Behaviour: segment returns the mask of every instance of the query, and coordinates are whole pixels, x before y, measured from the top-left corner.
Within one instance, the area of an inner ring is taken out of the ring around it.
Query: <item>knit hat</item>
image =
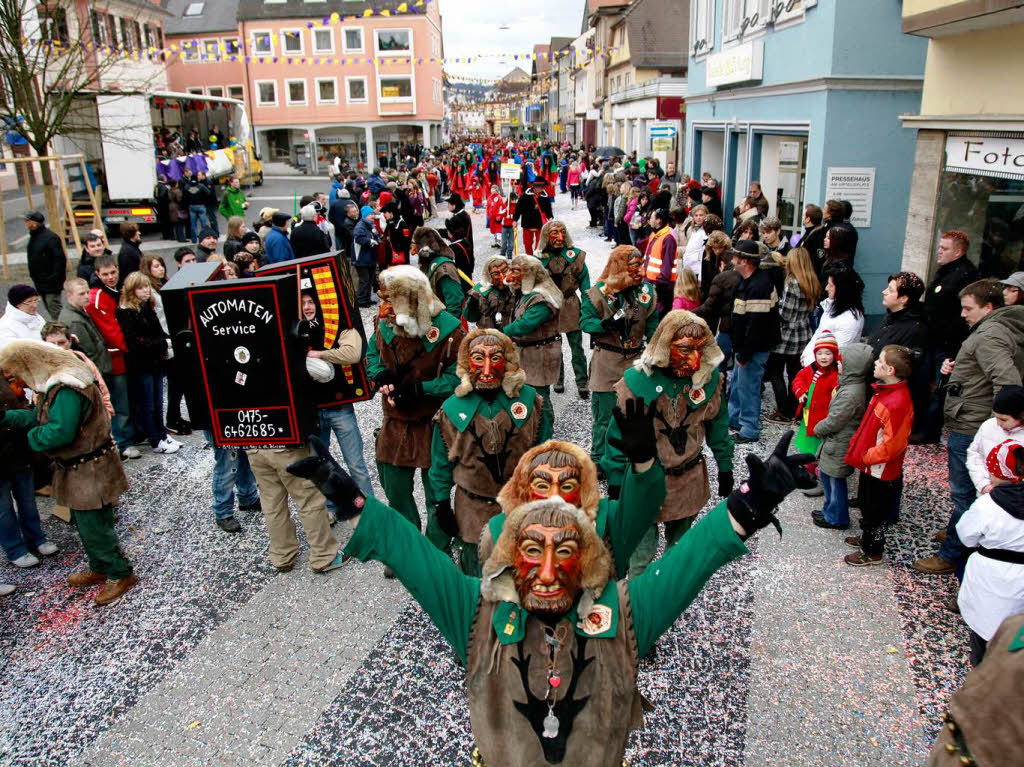
[[[360,211],[360,217],[365,218],[374,214],[373,208],[368,205],[364,205]]]
[[[29,211],[23,217],[25,221],[32,221],[38,223],[44,223],[45,219],[42,213],[38,211]]]
[[[1011,417],[1019,419],[1024,413],[1024,387],[1013,385],[1005,385],[994,398],[992,409],[994,412],[1001,415],[1010,415]]]
[[[838,354],[839,347],[836,339],[833,333],[828,330],[824,330],[816,340],[813,349],[815,353],[820,349],[826,349],[831,350],[834,356]]]
[[[1024,271],[1013,272],[1008,278],[999,281],[1004,285],[1016,288],[1020,290],[1024,290]]]
[[[733,255],[746,259],[759,262],[762,256],[761,251],[757,243],[751,240],[739,240],[734,245],[732,251]]]
[[[251,231],[244,234],[241,238],[240,243],[241,247],[243,250],[249,241],[261,242],[261,239],[258,233]]]
[[[217,233],[213,230],[209,228],[200,231],[198,238],[199,242],[201,242],[208,237],[218,238]]]
[[[39,296],[38,292],[32,285],[24,284],[14,284],[7,293],[8,305],[16,307],[30,298]]]

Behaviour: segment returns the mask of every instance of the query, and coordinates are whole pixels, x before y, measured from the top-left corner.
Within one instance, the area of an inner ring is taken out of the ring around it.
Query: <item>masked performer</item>
[[[795,487],[808,487],[814,482],[802,467],[811,456],[785,456],[793,432],[788,432],[767,462],[749,455],[750,478],[712,511],[662,559],[658,569],[626,581],[614,580],[609,552],[584,511],[556,497],[529,503],[512,510],[479,578],[464,575],[396,512],[359,492],[357,486],[327,454],[294,465],[291,470],[314,481],[361,518],[345,552],[363,561],[374,559],[389,564],[448,641],[465,666],[471,726],[477,746],[473,763],[490,767],[536,767],[555,763],[564,767],[621,767],[630,730],[642,726],[643,701],[636,684],[639,663],[722,565],[748,552],[743,540],[767,524],[779,525],[773,510]]]
[[[539,258],[563,296],[563,303],[559,316],[559,332],[565,334],[570,347],[572,364],[578,392],[582,399],[589,398],[587,362],[582,343],[580,293],[590,290],[590,277],[585,263],[586,253],[575,247],[564,223],[552,219],[541,228],[539,244],[540,252]],[[564,392],[564,363],[560,356],[558,381],[555,385],[555,392]]]
[[[526,375],[519,365],[518,354],[508,337],[495,330],[477,329],[470,332],[460,345],[457,368],[460,384],[444,403],[436,418],[431,449],[432,459],[429,480],[437,502],[436,515],[443,532],[462,540],[460,565],[465,574],[480,575],[477,545],[483,526],[502,509],[495,499],[525,451],[550,436],[552,426],[543,417],[542,400],[532,387],[524,383]],[[450,497],[453,484],[456,488],[454,510]]]
[[[463,310],[463,320],[474,323],[480,328],[491,328],[498,329],[511,320],[515,309],[516,297],[510,288],[505,283],[505,276],[508,265],[508,259],[500,255],[494,255],[486,259],[483,266],[483,273],[480,280],[469,292]]]
[[[534,387],[543,398],[546,417],[553,424],[553,409],[550,402],[550,386],[557,381],[561,357],[559,326],[559,312],[564,298],[541,262],[536,257],[523,255],[514,258],[510,263],[504,280],[518,296],[512,321],[502,328],[505,335],[511,337],[519,352],[521,365],[527,374],[527,383]]]
[[[583,294],[581,329],[591,335],[593,350],[591,359],[589,387],[592,392],[592,436],[591,457],[599,469],[605,452],[607,431],[615,404],[614,387],[643,351],[645,341],[650,339],[658,325],[655,290],[643,280],[643,257],[639,250],[629,245],[622,245],[613,250],[598,282]]]
[[[431,463],[432,419],[444,400],[453,393],[459,382],[456,372],[458,350],[465,333],[457,319],[447,312],[432,291],[425,275],[412,266],[398,266],[384,271],[380,278],[380,305],[377,328],[368,343],[366,369],[382,397],[384,421],[376,440],[376,457],[379,477],[389,504],[419,529],[420,518],[413,495],[415,468],[420,468],[428,509],[427,536],[437,547],[446,548],[451,539],[438,528],[432,512],[436,502],[426,475]]]
[[[446,245],[436,231],[427,227],[418,227],[414,232],[412,238],[411,253],[417,257],[419,267],[428,278],[431,290],[444,304],[446,311],[457,319],[461,319],[464,296],[462,284],[451,248]]]
[[[702,450],[705,440],[715,456],[719,473],[719,497],[727,497],[733,487],[732,465],[733,443],[728,431],[728,412],[722,401],[722,384],[718,367],[723,355],[706,323],[691,312],[673,310],[662,320],[635,367],[627,371],[615,388],[618,406],[624,409],[632,401],[648,406],[655,405],[655,425],[658,436],[657,458],[666,472],[667,496],[657,521],[666,523],[666,542],[670,547],[689,529],[697,513],[710,497],[709,478]],[[608,428],[608,444],[603,463],[611,487],[618,486],[628,459],[615,445],[620,436],[617,422]],[[630,575],[639,575],[652,560],[657,548],[657,529],[655,525],[634,553],[630,568]]]

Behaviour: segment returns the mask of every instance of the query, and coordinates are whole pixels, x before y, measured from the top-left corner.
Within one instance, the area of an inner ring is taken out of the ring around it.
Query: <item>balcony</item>
[[[677,97],[686,98],[688,91],[687,80],[679,78],[656,78],[656,79],[642,83],[632,85],[610,95],[610,102],[614,105],[643,99],[661,97]]]
[[[902,29],[903,33],[932,38],[941,37],[1024,22],[1024,0],[946,0],[938,3],[919,0],[905,0],[903,6]]]

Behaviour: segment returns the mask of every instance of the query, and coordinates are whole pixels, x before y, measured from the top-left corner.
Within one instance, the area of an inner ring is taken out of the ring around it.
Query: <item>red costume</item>
[[[489,223],[489,231],[495,235],[499,235],[502,230],[502,223],[506,214],[507,208],[507,203],[495,186],[490,197],[487,212]]]

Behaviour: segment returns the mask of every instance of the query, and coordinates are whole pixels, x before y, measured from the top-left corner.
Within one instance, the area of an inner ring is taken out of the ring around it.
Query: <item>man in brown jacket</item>
[[[550,220],[541,228],[538,257],[563,295],[563,303],[559,315],[559,332],[565,334],[571,351],[572,364],[578,392],[582,399],[589,398],[587,375],[587,362],[582,343],[580,294],[590,290],[590,276],[585,262],[587,253],[575,247],[564,223],[557,220]],[[555,385],[555,392],[564,392],[564,362],[560,360],[558,381]]]

